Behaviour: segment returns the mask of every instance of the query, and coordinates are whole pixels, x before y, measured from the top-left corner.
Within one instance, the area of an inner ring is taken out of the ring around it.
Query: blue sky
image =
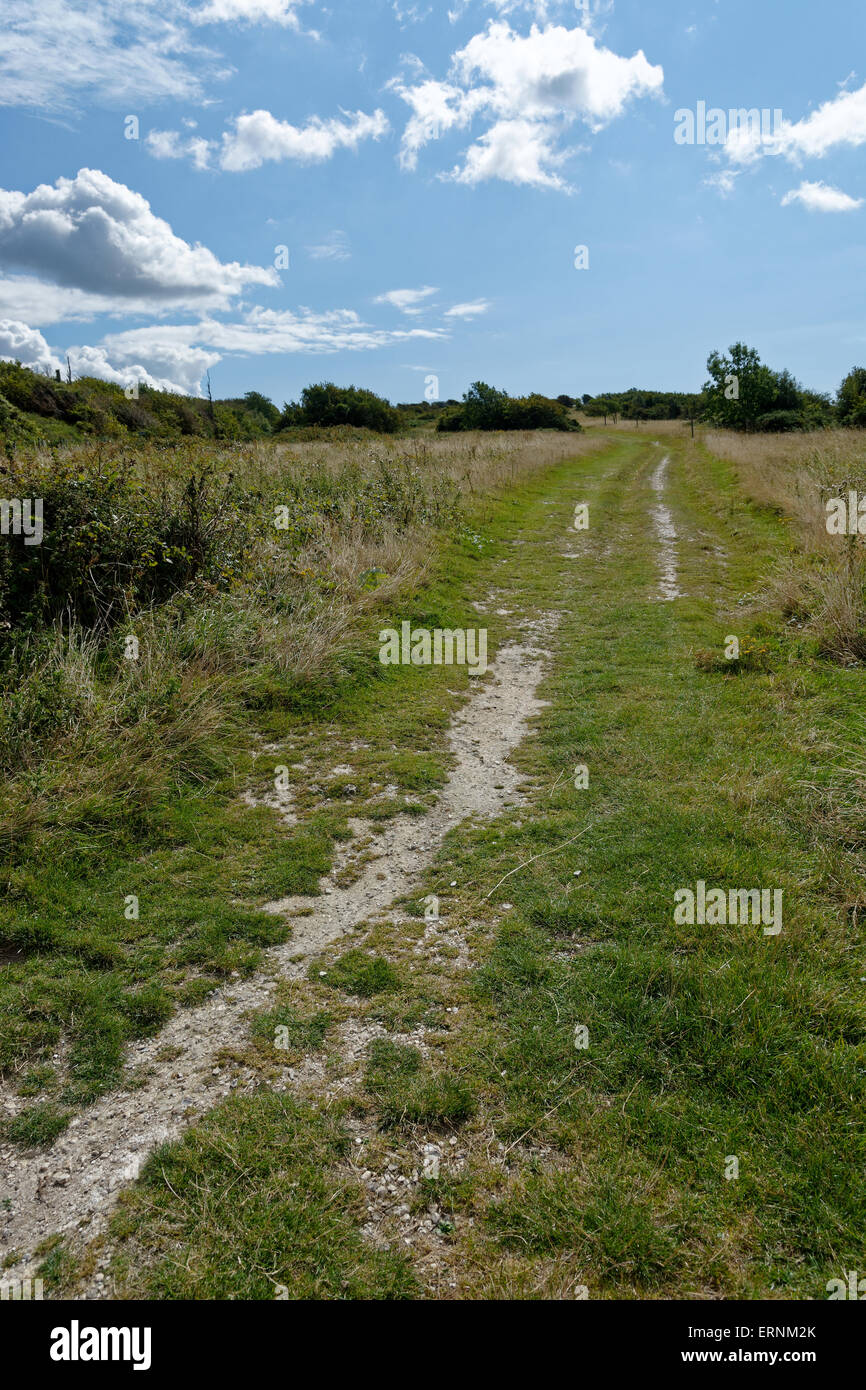
[[[701,0],[585,0],[331,0],[163,0],[157,4],[102,0],[0,0],[0,355],[52,370],[69,353],[74,371],[201,392],[205,369],[219,397],[260,389],[280,404],[317,379],[368,386],[396,401],[421,399],[432,375],[442,398],[457,397],[479,376],[514,393],[700,388],[708,352],[742,338],[811,387],[833,391],[849,367],[866,362],[864,295],[866,260],[866,13],[852,0]],[[710,143],[678,143],[674,134],[700,102],[725,114]],[[764,133],[729,118],[738,108],[768,110]],[[577,245],[588,247],[588,269],[574,268]]]

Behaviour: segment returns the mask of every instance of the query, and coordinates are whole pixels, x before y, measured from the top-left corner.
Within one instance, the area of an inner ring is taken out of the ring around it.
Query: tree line
[[[846,376],[834,396],[804,388],[787,369],[775,370],[761,361],[758,351],[739,341],[724,353],[712,351],[707,360],[708,378],[699,394],[632,389],[580,397],[579,407],[585,415],[614,422],[672,419],[703,422],[722,428],[748,432],[807,431],[835,426],[866,428],[866,368],[854,367]]]
[[[708,378],[700,392],[655,391],[633,387],[625,391],[551,397],[537,391],[519,397],[477,380],[461,398],[394,405],[371,390],[324,381],[304,387],[299,400],[279,407],[261,392],[250,390],[242,397],[219,400],[157,390],[143,385],[131,391],[90,376],[65,381],[9,361],[0,361],[0,439],[7,449],[34,442],[60,443],[84,437],[178,439],[191,435],[228,441],[252,440],[301,429],[345,427],[390,433],[431,425],[441,432],[473,430],[580,430],[578,414],[608,423],[677,420],[751,432],[816,430],[834,426],[866,428],[866,368],[854,367],[833,396],[804,388],[789,371],[772,369],[746,343],[736,342],[724,353],[712,351],[707,360]]]

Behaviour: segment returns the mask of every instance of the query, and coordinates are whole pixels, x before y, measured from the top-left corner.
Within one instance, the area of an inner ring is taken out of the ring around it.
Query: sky
[[[73,373],[202,394],[208,371],[216,398],[259,389],[281,406],[317,380],[365,386],[395,401],[459,398],[477,378],[515,394],[701,389],[708,353],[742,339],[815,390],[834,391],[850,367],[866,363],[866,6],[844,0],[485,0],[0,0],[0,356],[52,371],[70,360]]]

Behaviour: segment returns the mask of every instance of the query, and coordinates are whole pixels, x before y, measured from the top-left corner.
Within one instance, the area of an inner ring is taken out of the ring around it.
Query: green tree
[[[706,398],[706,416],[712,423],[735,430],[751,430],[756,428],[759,417],[773,410],[776,396],[776,378],[771,369],[762,363],[757,351],[740,342],[731,345],[727,356],[714,351],[708,356],[707,367],[710,377],[703,387]]]
[[[866,368],[856,367],[850,371],[841,384],[837,393],[836,411],[839,422],[847,427],[866,428]]]

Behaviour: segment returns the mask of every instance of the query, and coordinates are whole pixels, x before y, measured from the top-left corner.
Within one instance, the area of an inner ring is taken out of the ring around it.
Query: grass
[[[473,1114],[476,1102],[470,1085],[461,1077],[446,1073],[434,1073],[416,1048],[398,1044],[384,1038],[375,1040],[370,1046],[364,1076],[364,1087],[373,1100],[376,1113],[382,1126],[386,1128],[401,1125],[447,1128],[460,1126]]]
[[[735,462],[741,485],[751,499],[780,516],[794,534],[787,552],[779,556],[774,571],[767,577],[770,591],[786,620],[814,634],[820,653],[844,664],[855,664],[866,658],[866,548],[861,537],[830,535],[827,530],[827,498],[847,498],[850,489],[866,495],[864,455],[865,431],[829,430],[818,433],[784,437],[739,435],[732,432],[710,432],[705,442],[718,456]]]
[[[331,1180],[329,1170],[345,1154],[349,1139],[335,1114],[325,1117],[283,1095],[262,1092],[243,1102],[229,1102],[175,1147],[153,1154],[143,1171],[135,1204],[123,1204],[114,1221],[114,1233],[123,1233],[128,1261],[139,1237],[150,1247],[158,1240],[165,1252],[138,1286],[132,1273],[124,1295],[179,1300],[203,1298],[232,1299],[406,1299],[418,1290],[405,1257],[370,1247],[359,1237],[359,1196],[348,1186]]]
[[[315,964],[311,968],[312,975],[325,974],[329,985],[361,998],[370,998],[379,994],[396,990],[400,983],[399,977],[390,962],[381,957],[371,956],[358,949],[348,951],[330,964],[326,972],[320,972]]]
[[[260,911],[261,904],[293,894],[314,893],[355,808],[375,783],[424,795],[444,781],[442,759],[425,750],[421,721],[377,662],[376,634],[396,610],[432,616],[423,576],[444,537],[454,533],[458,550],[473,556],[478,550],[464,515],[518,472],[531,475],[565,453],[562,439],[540,435],[510,439],[310,442],[223,447],[192,442],[176,449],[86,446],[64,458],[64,488],[93,487],[93,507],[106,495],[119,507],[116,479],[129,475],[146,496],[186,498],[187,477],[210,477],[214,534],[220,535],[219,498],[230,498],[227,536],[246,526],[237,572],[222,541],[218,569],[157,605],[129,612],[120,626],[19,629],[8,635],[0,682],[0,757],[9,773],[0,797],[0,951],[11,960],[0,976],[0,1073],[19,1078],[26,1093],[34,1063],[65,1106],[85,1104],[122,1079],[124,1044],[157,1030],[177,1005],[198,1003],[219,984],[258,968],[263,950],[287,937],[286,923]],[[277,758],[265,746],[277,740],[316,747],[333,716],[347,723],[374,703],[373,724],[391,720],[391,739],[380,739],[355,782],[309,787],[300,808],[312,811],[287,843],[275,838],[273,810],[243,804],[243,790],[261,802],[272,788]],[[15,459],[22,486],[51,476],[52,458],[40,450]],[[376,816],[384,820],[406,807],[402,796],[379,801]],[[273,529],[276,502],[288,506],[288,530]],[[425,716],[441,729],[453,697]],[[124,658],[130,630],[138,642],[138,660]],[[450,626],[447,595],[439,615]],[[133,488],[135,515],[143,502]]]
[[[827,1279],[858,1265],[862,1224],[864,1014],[861,982],[864,849],[861,669],[827,659],[814,633],[787,622],[768,594],[768,573],[792,551],[791,524],[744,485],[740,467],[717,443],[665,438],[681,598],[662,603],[648,479],[662,456],[651,431],[601,432],[608,449],[531,472],[502,494],[477,498],[470,527],[454,530],[399,613],[429,627],[458,621],[491,586],[512,618],[490,615],[492,651],[520,616],[559,612],[537,732],[517,754],[528,780],[529,806],[452,830],[405,916],[359,924],[353,939],[324,952],[306,977],[282,985],[277,1007],[252,1023],[268,1074],[315,1055],[321,1078],[305,1102],[265,1088],[224,1104],[150,1161],[142,1180],[126,1194],[112,1234],[113,1274],[124,1297],[272,1298],[276,1282],[297,1297],[463,1297],[601,1298],[823,1298]],[[278,840],[285,849],[319,817],[324,852],[366,802],[396,785],[414,804],[440,785],[455,674],[394,667],[371,683],[344,677],[331,696],[290,710],[262,713],[261,738],[283,738],[302,822]],[[753,925],[687,926],[674,923],[674,892],[704,879],[710,885],[782,889],[785,926],[776,938]],[[413,1214],[433,1200],[447,1215],[439,1244],[405,1246],[397,1218],[371,1216],[361,1171],[405,1176]],[[426,948],[418,903],[427,891],[441,895],[442,929]],[[434,1139],[444,1154],[439,1180],[419,1179],[419,1146]],[[576,497],[590,502],[591,530],[579,538],[567,532]],[[723,652],[732,633],[746,656],[732,672]],[[278,1025],[289,1031],[282,1056],[269,1044]],[[382,1250],[359,1234],[374,1219]],[[572,780],[577,764],[590,769],[585,791]],[[367,1041],[347,1055],[346,1028]]]

